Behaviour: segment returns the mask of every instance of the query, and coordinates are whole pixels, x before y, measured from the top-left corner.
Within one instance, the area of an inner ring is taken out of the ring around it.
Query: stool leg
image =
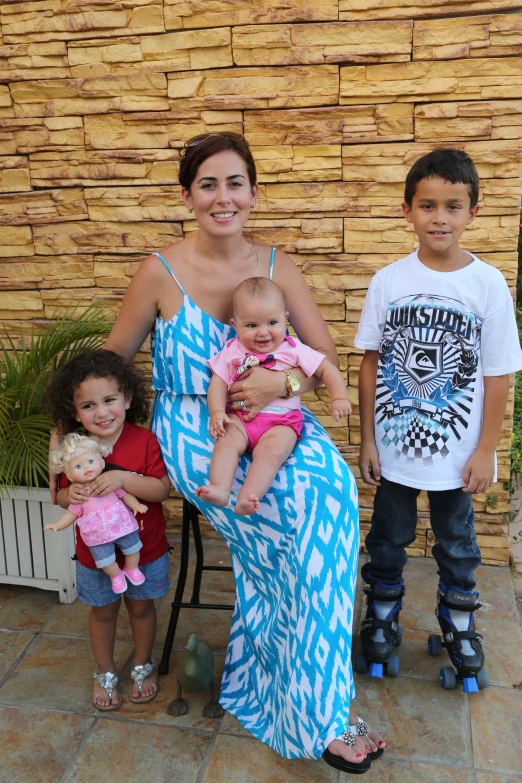
[[[193,604],[200,604],[200,590],[204,565],[204,552],[200,528],[199,521],[199,514],[198,509],[193,506],[191,508],[191,513],[192,531],[195,545],[196,555],[196,563],[192,595],[190,603]]]
[[[173,603],[162,656],[158,671],[163,675],[168,673],[169,667],[169,662],[180,611],[179,605],[182,601],[186,582],[189,558],[190,534],[190,504],[184,499],[183,506],[181,541],[180,569]]]

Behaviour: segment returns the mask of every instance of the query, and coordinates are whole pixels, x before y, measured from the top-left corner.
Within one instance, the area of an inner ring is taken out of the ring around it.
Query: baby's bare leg
[[[217,438],[215,443],[210,465],[210,484],[199,487],[196,491],[197,496],[210,503],[221,506],[227,505],[239,458],[246,450],[248,443],[248,437],[242,421],[237,415],[230,413],[229,417],[233,420],[233,424],[225,424],[225,435]]]
[[[291,427],[279,425],[273,427],[262,435],[252,454],[253,460],[242,488],[239,493],[235,509],[237,515],[248,515],[256,512],[259,507],[259,501],[266,493],[270,487],[278,470],[288,458],[294,449],[297,439],[297,435]]]

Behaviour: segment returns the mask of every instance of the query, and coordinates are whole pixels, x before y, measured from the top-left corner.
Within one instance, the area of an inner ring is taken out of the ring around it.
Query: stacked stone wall
[[[261,184],[257,210],[248,227],[256,241],[274,243],[289,253],[304,272],[338,347],[354,410],[348,426],[331,424],[327,394],[322,389],[306,398],[356,472],[360,430],[357,389],[361,353],[352,346],[366,289],[374,272],[413,250],[416,237],[400,215],[404,174],[420,155],[440,144],[466,149],[476,162],[482,179],[480,215],[463,237],[463,245],[503,271],[512,292],[516,283],[520,193],[520,140],[522,133],[522,14],[514,0],[410,0],[118,0],[39,0],[0,4],[0,314],[10,334],[41,327],[63,313],[71,302],[82,305],[95,301],[116,312],[127,285],[144,255],[178,240],[196,228],[183,204],[178,181],[180,151],[185,140],[198,133],[228,129],[246,134],[256,160]],[[476,495],[477,531],[486,563],[506,563],[508,556],[507,513],[512,394],[499,449],[499,482],[485,495]],[[418,534],[410,554],[429,556],[433,542],[425,496],[420,497]],[[373,491],[359,482],[363,536],[368,527]],[[177,497],[168,502],[171,525],[178,523],[180,503]],[[150,374],[146,345],[137,359]]]

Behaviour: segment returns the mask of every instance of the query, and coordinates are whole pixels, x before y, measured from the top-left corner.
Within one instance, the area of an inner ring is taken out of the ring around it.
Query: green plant
[[[54,424],[42,410],[43,396],[51,375],[77,354],[100,347],[112,327],[108,315],[95,306],[91,306],[78,315],[75,308],[68,310],[62,318],[50,324],[45,331],[37,335],[33,326],[30,336],[26,338],[21,327],[19,347],[5,329],[5,337],[0,339],[0,495],[7,487],[20,486],[36,487],[48,485],[48,448],[50,431]]]

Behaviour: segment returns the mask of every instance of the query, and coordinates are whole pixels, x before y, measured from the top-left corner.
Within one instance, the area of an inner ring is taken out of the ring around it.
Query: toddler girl
[[[246,280],[237,287],[233,296],[233,317],[230,321],[238,334],[209,363],[213,373],[208,394],[210,417],[209,432],[216,440],[210,465],[210,484],[198,488],[196,494],[207,502],[222,506],[227,506],[240,455],[249,450],[252,454],[252,463],[236,501],[235,512],[239,515],[253,514],[258,510],[260,500],[268,490],[282,464],[287,460],[300,436],[303,420],[298,392],[300,383],[291,368],[299,367],[308,376],[316,376],[324,382],[332,398],[332,417],[335,422],[351,414],[346,385],[338,368],[321,354],[286,334],[287,316],[282,291],[274,282],[266,278],[254,277]],[[279,398],[253,418],[248,415],[248,410],[233,412],[227,405],[228,388],[247,370],[257,365],[274,370],[282,370],[287,373],[289,393],[285,399]]]
[[[168,588],[168,545],[165,535],[166,525],[161,504],[169,496],[170,484],[155,435],[134,423],[147,420],[148,408],[144,384],[132,366],[126,365],[120,356],[108,350],[97,350],[80,356],[67,363],[53,378],[47,393],[48,406],[62,436],[77,430],[80,426],[113,449],[102,473],[90,483],[72,482],[61,474],[58,502],[63,508],[82,503],[89,498],[106,496],[111,492],[123,490],[146,502],[148,509],[143,518],[144,527],[141,533],[140,568],[146,580],[140,585],[129,584],[124,596],[135,646],[135,658],[131,678],[135,681],[129,699],[135,703],[152,701],[157,691],[156,665],[151,655],[156,633],[156,614],[154,599],[164,595]],[[122,702],[116,689],[118,678],[115,672],[114,647],[117,620],[121,599],[113,591],[110,577],[97,567],[77,527],[76,534],[76,554],[78,559],[76,573],[78,597],[90,606],[89,633],[95,660],[93,703],[100,711],[117,710]],[[116,560],[121,568],[124,563],[122,553],[118,550]]]
[[[97,568],[101,569],[110,577],[113,591],[116,595],[125,592],[127,588],[126,578],[134,585],[142,584],[146,579],[138,566],[142,545],[138,531],[138,525],[134,515],[147,513],[148,508],[123,489],[118,489],[103,496],[91,496],[79,504],[71,504],[66,513],[58,521],[44,525],[44,530],[60,531],[67,528],[77,520],[82,539],[88,546]],[[61,448],[50,451],[49,467],[57,473],[64,472],[69,481],[83,484],[90,483],[101,474],[105,466],[104,457],[112,452],[112,447],[96,438],[87,437],[77,433],[71,433],[64,438]],[[126,558],[123,570],[117,565],[115,550],[116,544]]]

